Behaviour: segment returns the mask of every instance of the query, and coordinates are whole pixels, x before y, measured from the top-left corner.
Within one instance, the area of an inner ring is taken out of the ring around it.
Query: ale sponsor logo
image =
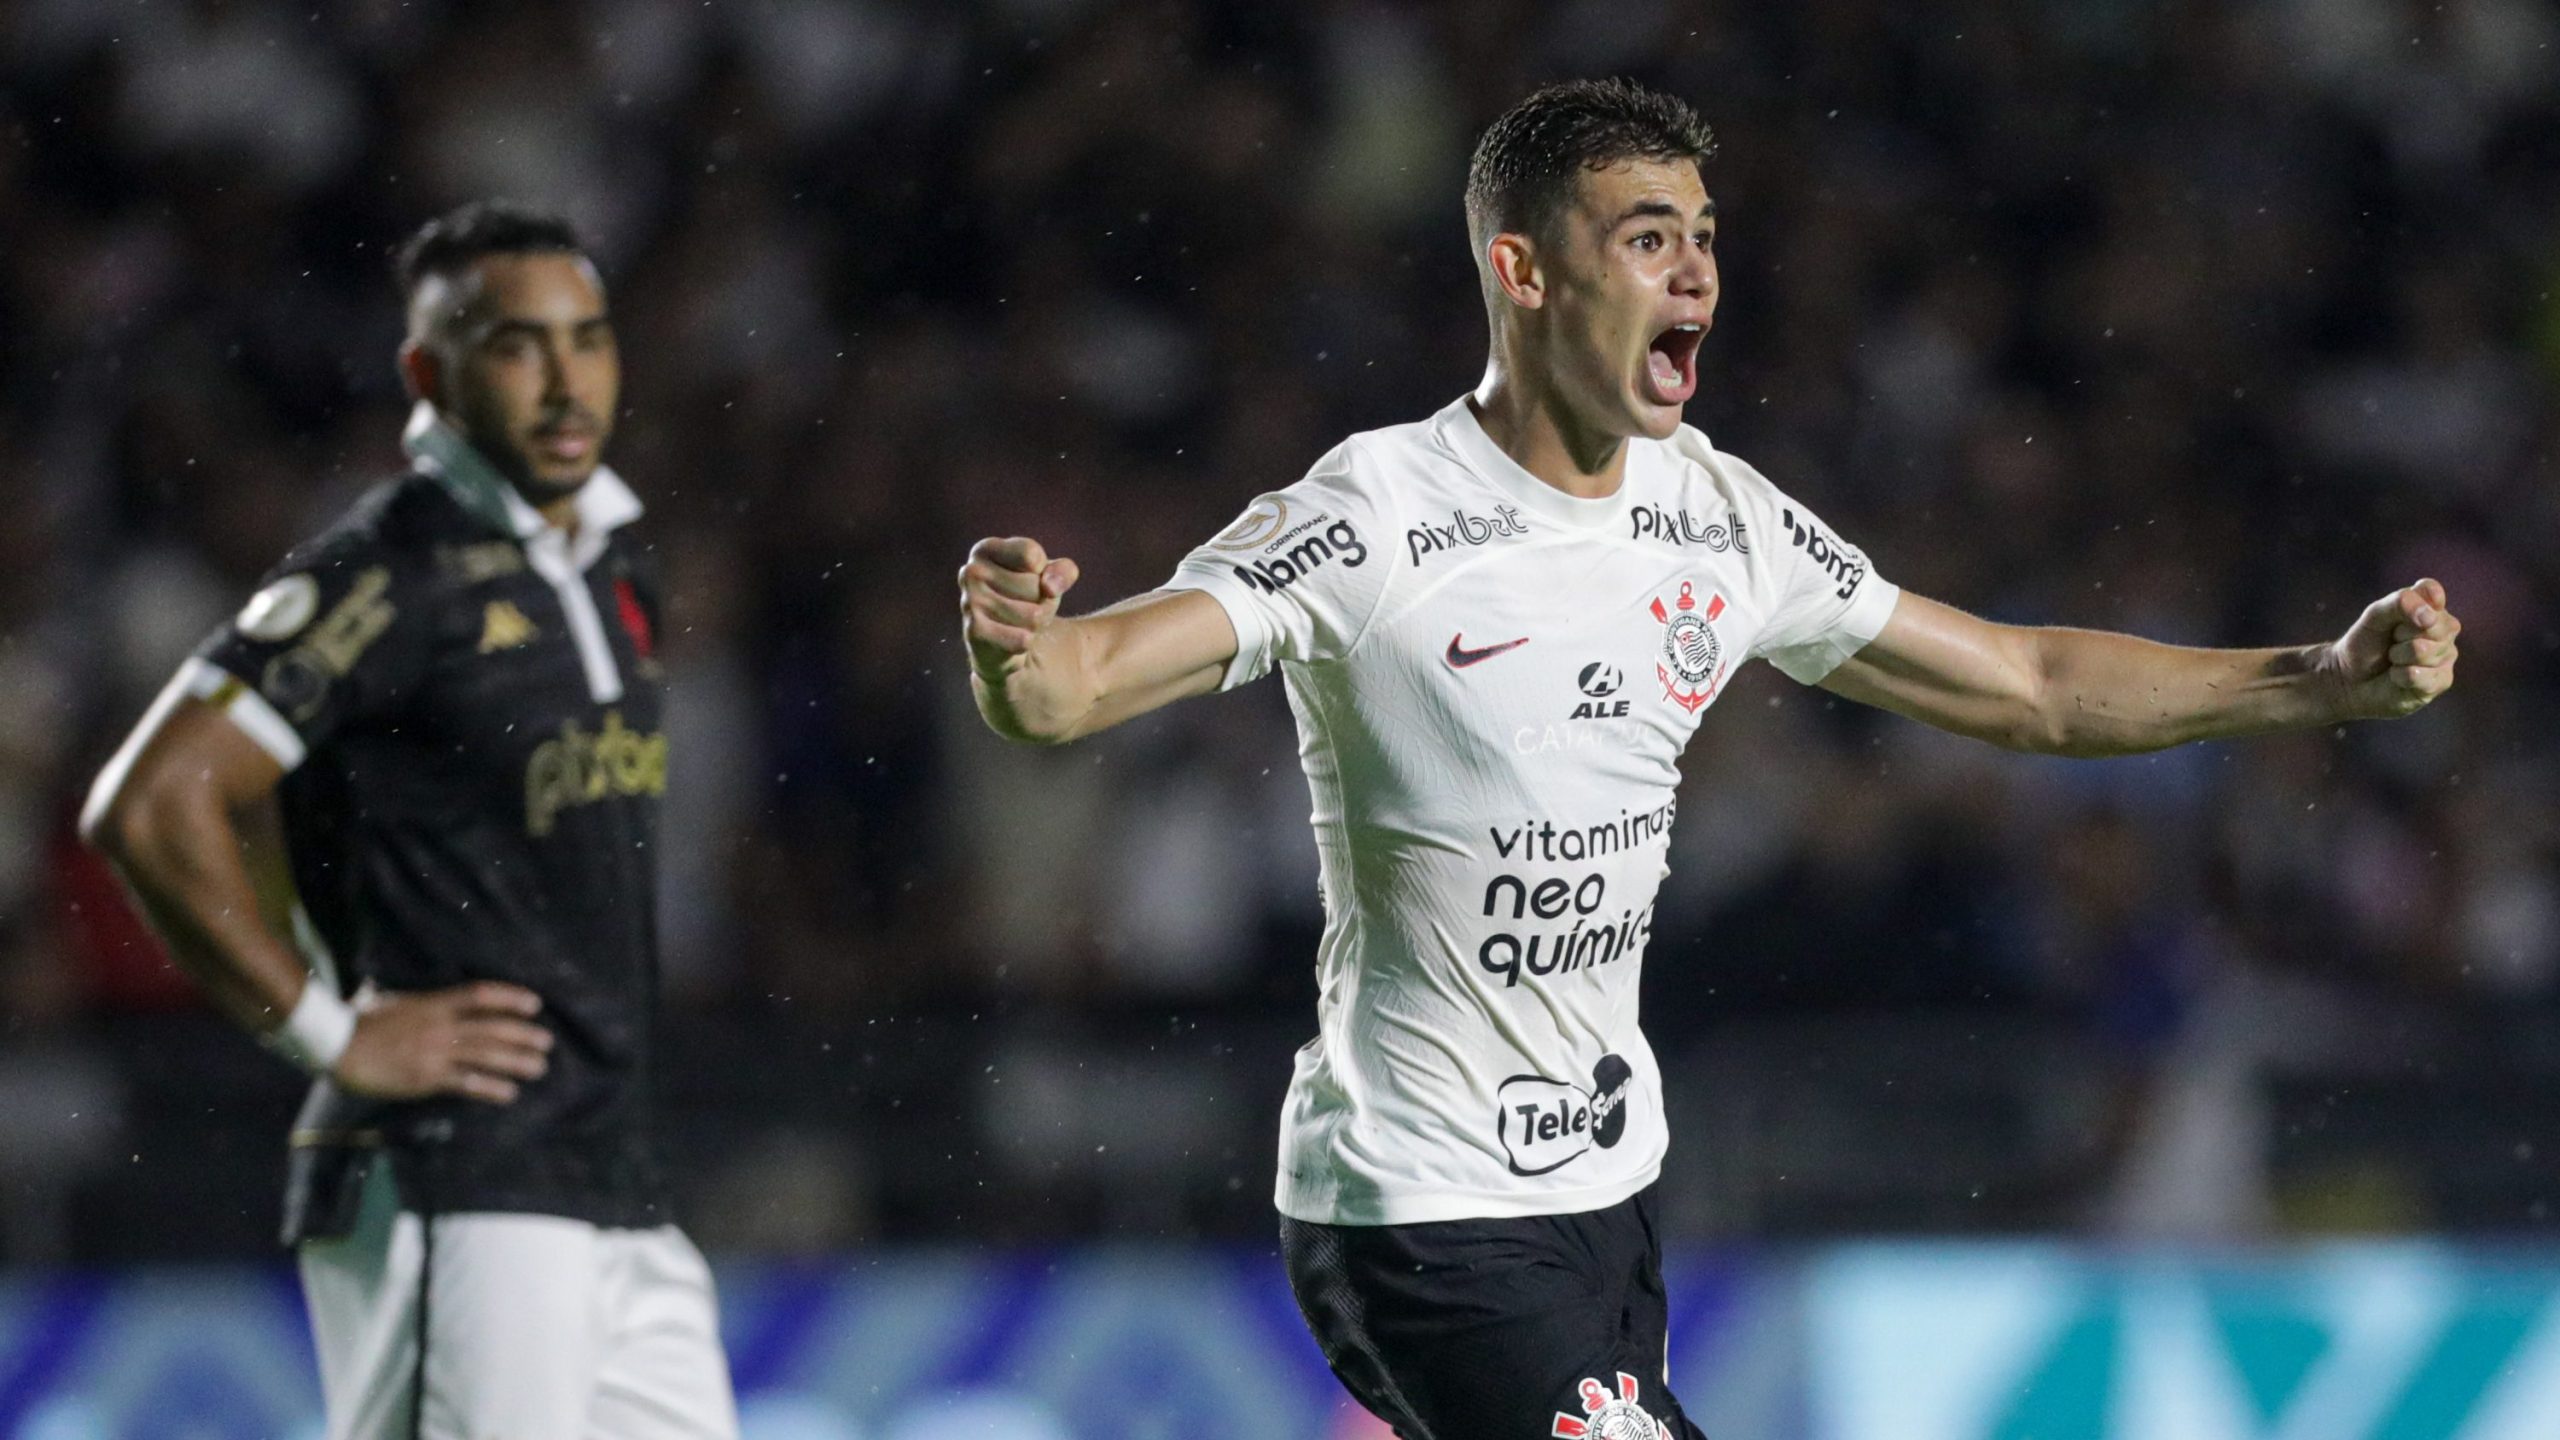
[[[1623,670],[1606,662],[1595,661],[1584,666],[1576,678],[1577,687],[1585,698],[1573,706],[1568,719],[1614,719],[1629,716],[1630,700],[1617,695],[1624,682]]]

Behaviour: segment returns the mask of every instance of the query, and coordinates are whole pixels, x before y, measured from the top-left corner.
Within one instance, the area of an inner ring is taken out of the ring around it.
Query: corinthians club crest
[[[1624,1372],[1616,1373],[1617,1390],[1614,1394],[1598,1380],[1585,1377],[1577,1387],[1584,1414],[1580,1416],[1557,1412],[1550,1434],[1558,1440],[1660,1440],[1664,1433],[1654,1419],[1638,1405],[1639,1385],[1635,1377]]]
[[[1692,583],[1683,581],[1674,604],[1667,606],[1658,596],[1649,604],[1652,615],[1665,626],[1662,655],[1655,668],[1667,698],[1691,714],[1699,711],[1712,699],[1724,668],[1721,640],[1712,625],[1727,606],[1721,593],[1713,593],[1702,609],[1694,596]]]

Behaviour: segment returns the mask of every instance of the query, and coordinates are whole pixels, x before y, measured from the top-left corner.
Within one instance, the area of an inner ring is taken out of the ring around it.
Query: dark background
[[[211,1018],[145,941],[69,825],[88,778],[188,648],[287,546],[399,463],[390,248],[426,216],[484,193],[561,206],[588,227],[614,293],[631,410],[610,458],[644,495],[673,580],[667,1120],[696,1234],[726,1251],[1093,1236],[1266,1236],[1277,1096],[1313,1021],[1314,854],[1279,687],[1203,701],[1059,753],[1007,749],[976,724],[962,683],[951,574],[976,536],[1027,532],[1083,562],[1086,604],[1153,586],[1185,550],[1352,430],[1422,417],[1475,382],[1485,341],[1457,197],[1473,132],[1538,81],[1623,72],[1686,96],[1715,123],[1725,299],[1690,419],[1822,512],[1901,584],[2004,620],[2090,624],[2208,645],[2325,640],[2392,584],[2438,575],[2466,623],[2461,688],[2416,720],[2101,764],[2009,758],[1749,672],[1693,744],[1646,995],[1675,1110],[1669,1215],[1683,1236],[2048,1229],[2208,1239],[2334,1229],[2540,1231],[2560,1160],[2560,810],[2554,810],[2560,423],[2560,16],[2528,0],[1980,4],[1316,3],[256,3],[21,0],[0,13],[0,1257],[92,1261],[257,1253],[269,1234],[295,1075]]]

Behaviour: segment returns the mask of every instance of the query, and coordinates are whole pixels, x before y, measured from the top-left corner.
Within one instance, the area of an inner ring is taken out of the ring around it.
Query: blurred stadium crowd
[[[1715,122],[1726,297],[1692,421],[1814,505],[1903,585],[1995,616],[2230,644],[2326,639],[2393,583],[2438,575],[2467,623],[2461,688],[2405,723],[2091,765],[2009,758],[1750,674],[1693,745],[1645,1002],[1676,1107],[1671,1215],[1684,1235],[2046,1227],[2210,1237],[2302,1229],[2543,1226],[2560,1174],[2560,751],[2551,741],[2560,641],[2560,16],[2534,0],[1703,4],[1640,0],[1110,4],[1097,0],[599,0],[578,4],[21,0],[0,16],[0,1099],[0,1257],[111,1259],[253,1251],[266,1237],[295,1078],[198,1008],[69,834],[85,780],[180,658],[286,547],[399,462],[390,246],[448,203],[493,192],[565,207],[604,256],[631,381],[614,463],[645,495],[672,580],[668,1126],[698,1236],[728,1250],[1097,1234],[1266,1238],[1274,1110],[1291,1050],[1313,1032],[1314,858],[1286,708],[1268,684],[1056,753],[1009,750],[979,728],[965,696],[950,575],[977,535],[1025,532],[1082,561],[1089,603],[1150,587],[1184,551],[1350,431],[1421,417],[1475,381],[1484,337],[1457,196],[1473,129],[1539,80],[1623,71],[1679,91]]]

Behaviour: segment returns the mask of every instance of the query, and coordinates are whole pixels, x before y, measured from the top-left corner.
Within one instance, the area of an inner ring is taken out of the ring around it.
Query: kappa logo
[[[1662,657],[1655,666],[1666,698],[1690,713],[1697,713],[1712,699],[1725,668],[1721,638],[1712,626],[1727,607],[1721,592],[1712,594],[1701,611],[1690,582],[1683,581],[1673,606],[1667,606],[1658,596],[1650,604],[1650,612],[1664,627]]]
[[[1592,1090],[1533,1074],[1506,1078],[1497,1095],[1497,1131],[1513,1174],[1526,1177],[1552,1173],[1596,1148],[1612,1149],[1624,1136],[1631,1067],[1622,1057],[1608,1053],[1594,1066]]]
[[[485,605],[483,630],[478,645],[478,652],[484,655],[519,647],[535,639],[539,632],[533,623],[509,600],[492,600]]]
[[[1552,1440],[1660,1440],[1664,1433],[1659,1423],[1639,1405],[1640,1386],[1635,1376],[1617,1371],[1615,1393],[1597,1379],[1584,1378],[1577,1388],[1583,1413],[1579,1416],[1557,1411],[1550,1434]]]

